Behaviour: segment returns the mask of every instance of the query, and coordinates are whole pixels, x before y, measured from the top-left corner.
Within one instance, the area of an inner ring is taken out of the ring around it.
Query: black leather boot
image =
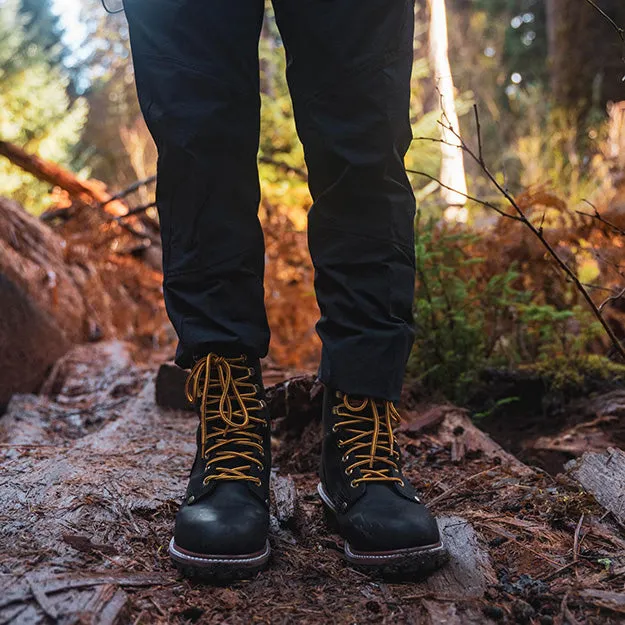
[[[318,490],[329,518],[345,541],[345,555],[347,560],[358,567],[378,572],[384,575],[417,578],[425,576],[442,565],[447,559],[447,553],[442,543],[436,520],[421,502],[415,490],[402,473],[400,452],[392,430],[401,419],[392,402],[352,397],[338,391],[325,389],[323,415],[324,435],[320,475],[321,479]]]
[[[174,536],[169,545],[170,556],[181,572],[188,577],[199,577],[219,582],[248,577],[265,567],[269,559],[270,549],[267,537],[269,524],[269,480],[271,467],[269,414],[265,400],[259,360],[245,357],[228,358],[210,354],[196,363],[187,380],[186,391],[188,400],[194,404],[200,419],[197,435],[197,452],[191,472],[185,500],[177,514]]]

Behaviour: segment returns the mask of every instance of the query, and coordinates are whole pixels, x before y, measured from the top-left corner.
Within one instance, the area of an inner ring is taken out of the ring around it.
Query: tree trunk
[[[548,0],[547,6],[551,83],[554,96],[557,104],[578,114],[580,120],[593,104],[603,108],[608,101],[617,101],[625,99],[625,85],[622,81],[625,70],[623,59],[623,46],[615,29],[597,10],[584,0]],[[598,4],[619,26],[625,25],[625,3],[621,0],[604,0]]]
[[[443,185],[441,194],[447,205],[456,209],[451,217],[458,219],[464,214],[456,208],[465,206],[467,189],[463,157],[459,139],[449,127],[459,134],[459,124],[455,106],[455,92],[448,55],[448,36],[445,0],[429,0],[430,16],[429,45],[429,54],[431,67],[433,71],[437,89],[440,95],[440,104],[442,116],[442,140],[441,147],[442,157],[440,178]]]

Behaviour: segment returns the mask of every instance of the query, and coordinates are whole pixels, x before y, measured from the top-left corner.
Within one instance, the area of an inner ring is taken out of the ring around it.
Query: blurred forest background
[[[601,378],[624,375],[618,341],[625,337],[625,93],[622,32],[615,25],[625,24],[625,4],[620,0],[603,0],[599,3],[614,25],[584,0],[446,0],[449,53],[461,139],[483,160],[463,153],[467,195],[453,201],[441,184],[441,101],[430,43],[430,10],[418,2],[412,94],[413,143],[406,161],[419,207],[416,223],[418,276],[415,306],[417,338],[408,373],[417,387],[465,404],[481,372],[495,368],[539,370],[556,384],[580,383],[588,375]],[[79,11],[63,0],[0,0],[0,155],[0,182],[2,237],[9,242],[0,269],[42,304],[70,343],[118,335],[147,350],[170,350],[174,340],[160,301],[158,218],[153,200],[156,150],[139,113],[124,13],[107,14],[98,0],[81,0]],[[320,347],[313,329],[317,316],[305,230],[310,203],[302,148],[298,142],[285,77],[284,53],[269,4],[261,41],[262,126],[260,165],[263,196],[260,212],[267,240],[266,299],[273,335],[270,357],[277,364],[303,370],[314,368]],[[115,196],[138,181],[146,181],[121,199]],[[51,228],[49,251],[42,251],[42,242]],[[595,304],[594,314],[579,286]]]

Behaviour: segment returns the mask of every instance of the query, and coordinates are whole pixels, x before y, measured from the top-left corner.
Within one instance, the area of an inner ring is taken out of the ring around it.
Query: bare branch
[[[601,15],[606,19],[615,30],[619,36],[621,40],[625,43],[625,28],[621,27],[602,9],[592,0],[585,0],[590,5]]]
[[[594,210],[594,214],[585,213],[585,212],[577,210],[576,213],[582,216],[589,217],[598,221],[602,223],[611,229],[616,233],[622,236],[625,236],[625,231],[614,224],[606,220],[599,212],[595,205],[585,199],[583,201],[587,203]]]
[[[275,159],[273,157],[265,155],[259,156],[259,162],[266,164],[272,165],[283,171],[287,173],[294,173],[304,181],[307,182],[308,180],[308,175],[305,170],[298,167],[293,166],[283,161]]]
[[[483,150],[482,141],[481,131],[481,127],[478,109],[476,104],[474,104],[473,109],[476,123],[478,143],[478,150],[479,164],[482,165],[484,164]]]
[[[123,198],[137,190],[143,186],[148,185],[156,181],[156,176],[150,176],[148,178],[134,182],[125,189],[119,192],[112,196],[107,200],[101,203],[100,206],[102,207],[109,203],[109,202]]]
[[[625,288],[617,294],[612,296],[608,298],[599,306],[599,310],[602,311],[609,303],[617,301],[625,296]]]
[[[493,210],[502,216],[508,218],[519,221],[520,219],[518,216],[507,213],[495,205],[489,202],[461,192],[443,183],[435,177],[425,172],[410,169],[406,169],[407,172],[425,177],[445,188],[461,195],[467,199],[489,208]]]

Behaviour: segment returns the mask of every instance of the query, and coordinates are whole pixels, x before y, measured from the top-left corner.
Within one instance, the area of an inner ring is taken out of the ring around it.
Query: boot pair
[[[233,358],[210,354],[197,362],[187,378],[186,397],[196,407],[200,421],[197,433],[197,451],[184,501],[177,515],[174,535],[169,546],[169,553],[183,575],[221,582],[247,577],[265,568],[269,560],[269,482],[271,466],[270,424],[259,361],[243,355]],[[345,558],[360,568],[395,576],[422,577],[442,565],[447,558],[436,522],[401,472],[400,453],[394,433],[400,417],[392,402],[352,397],[337,390],[325,389],[323,410],[324,437],[318,490],[328,519],[345,540]]]

